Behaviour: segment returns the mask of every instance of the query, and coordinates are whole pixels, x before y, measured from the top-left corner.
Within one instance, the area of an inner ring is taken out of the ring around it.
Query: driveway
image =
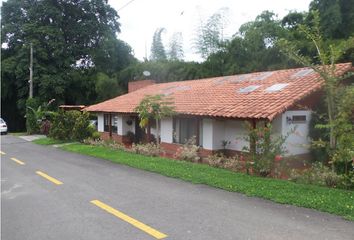
[[[99,159],[66,152],[56,148],[37,145],[13,136],[3,136],[1,148],[1,203],[1,236],[3,240],[86,239],[129,239],[133,240],[154,239],[209,240],[262,239],[354,239],[354,223],[333,215],[308,209],[273,203],[262,199],[247,197],[241,194],[229,192],[202,185],[188,183],[175,179],[113,163]]]

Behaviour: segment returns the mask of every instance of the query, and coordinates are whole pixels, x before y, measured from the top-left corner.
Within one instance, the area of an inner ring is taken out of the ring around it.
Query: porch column
[[[150,121],[148,121],[147,128],[147,142],[150,143],[151,141],[151,130]]]
[[[109,113],[109,135],[111,139],[112,137],[112,113]]]
[[[200,140],[200,120],[198,117],[196,121],[196,127],[195,125],[196,129],[196,136],[197,134],[196,139],[196,145],[199,146]]]
[[[256,139],[250,135],[250,153],[255,153],[256,151]],[[255,119],[252,119],[251,122],[252,128],[253,130],[256,129],[256,125],[257,123]]]

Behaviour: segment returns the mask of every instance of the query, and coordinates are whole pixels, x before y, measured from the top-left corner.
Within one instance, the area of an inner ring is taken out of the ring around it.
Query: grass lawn
[[[43,145],[47,145],[62,144],[72,142],[72,141],[55,140],[55,139],[44,137],[46,138],[35,139],[37,140],[31,141],[37,144]]]
[[[354,221],[354,192],[311,185],[297,184],[289,181],[251,176],[222,169],[214,168],[207,165],[175,160],[159,157],[148,157],[122,151],[115,150],[105,147],[80,144],[73,144],[60,147],[65,150],[108,160],[113,162],[130,166],[136,168],[158,173],[167,176],[182,179],[189,182],[208,185],[230,191],[243,193],[249,196],[261,197],[278,203],[289,204],[302,207],[310,208],[339,215],[349,220]]]

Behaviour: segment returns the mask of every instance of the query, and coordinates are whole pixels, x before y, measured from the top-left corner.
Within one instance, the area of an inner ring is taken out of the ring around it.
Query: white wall
[[[311,119],[311,111],[307,110],[300,110],[298,111],[287,111],[282,114],[282,132],[283,136],[284,136],[290,133],[285,143],[285,146],[289,152],[288,155],[294,155],[308,153],[310,152],[309,146],[310,144],[310,140],[308,136],[309,132],[309,123]],[[306,115],[306,123],[287,123],[287,117],[291,119],[295,115]]]
[[[170,143],[174,142],[173,141],[173,122],[172,118],[165,118],[161,120],[161,128],[160,132],[161,142]]]
[[[272,135],[276,136],[280,136],[282,133],[282,114],[280,114],[276,116],[271,123],[272,125]]]
[[[104,132],[104,120],[103,113],[98,113],[97,116],[97,120],[98,122],[97,127],[97,131],[100,132]]]
[[[119,134],[120,135],[126,135],[129,131],[135,133],[135,118],[133,118],[130,116],[125,115],[121,115],[121,130]],[[133,123],[130,125],[127,124],[129,123],[126,123],[130,121]]]
[[[216,150],[223,149],[222,142],[223,140],[231,142],[226,146],[226,149],[236,150],[238,151],[242,151],[243,147],[248,145],[247,141],[244,140],[245,135],[246,137],[247,132],[244,128],[244,122],[235,120],[218,120],[205,118],[203,121],[203,148],[211,150]]]
[[[249,142],[245,141],[245,137],[247,137],[248,133],[245,127],[245,122],[241,120],[226,120],[225,123],[225,131],[224,140],[230,141],[230,145],[229,143],[226,147],[226,149],[229,149],[239,151],[243,151],[244,146],[249,146]]]
[[[211,119],[203,119],[202,129],[203,133],[203,148],[206,149],[212,150],[213,148],[213,120]]]
[[[242,151],[244,146],[249,146],[248,142],[243,139],[248,135],[244,121],[238,120],[218,120],[207,118],[202,119],[202,138],[203,148],[211,150],[215,150],[222,149],[222,140],[231,141],[226,147],[228,149]],[[308,137],[309,129],[309,124],[311,117],[311,111],[305,110],[297,111],[287,111],[275,117],[272,123],[272,133],[285,135],[291,132],[295,129],[295,132],[291,133],[285,142],[285,146],[290,154],[294,155],[308,153],[310,141]],[[135,133],[135,125],[134,118],[128,117],[130,116],[118,115],[118,135],[126,135],[129,130]],[[173,122],[172,118],[166,118],[161,121],[161,142],[172,143],[173,141]],[[293,115],[306,115],[306,123],[287,123],[287,117],[292,118]],[[103,132],[104,128],[103,113],[97,114],[98,126],[98,131]],[[132,124],[128,126],[127,122],[130,118],[132,120]],[[154,128],[151,132],[155,133]]]
[[[119,114],[112,114],[112,121],[114,121],[114,116],[117,116],[117,132],[113,132],[116,133],[119,135],[126,135],[128,131],[135,133],[135,119],[130,117],[131,116],[127,116]],[[98,127],[98,131],[100,132],[104,132],[104,114],[102,113],[98,113],[97,115]],[[128,119],[132,120],[132,124],[130,125],[127,124]]]

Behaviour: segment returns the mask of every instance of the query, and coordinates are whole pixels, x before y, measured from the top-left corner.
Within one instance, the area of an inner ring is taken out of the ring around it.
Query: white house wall
[[[124,135],[123,132],[123,117],[122,115],[118,115],[117,127],[117,131],[118,135]]]
[[[222,143],[224,140],[230,142],[226,147],[226,149],[242,151],[244,146],[248,146],[248,142],[243,139],[247,136],[247,132],[244,127],[244,121],[228,120],[221,120],[209,119],[205,118],[207,119],[203,119],[203,148],[210,150],[216,150],[223,149]]]
[[[272,135],[276,136],[280,136],[281,133],[282,135],[282,114],[280,114],[276,116],[271,123],[272,125]]]
[[[131,132],[135,134],[135,118],[134,120],[131,116],[123,115],[121,117],[122,120],[121,125],[121,134],[118,135],[127,135],[128,132]],[[133,123],[130,125],[129,126],[127,122],[129,122],[130,121]]]
[[[307,110],[297,111],[287,111],[282,114],[282,132],[283,136],[285,136],[290,133],[290,134],[286,140],[285,145],[290,155],[295,155],[309,153],[310,140],[308,136],[309,132],[309,123],[311,119],[311,111]],[[287,121],[287,118],[291,119],[295,115],[306,115],[306,123],[292,123]]]
[[[222,143],[223,140],[230,142],[226,147],[226,149],[242,151],[245,146],[249,146],[249,143],[245,139],[249,132],[246,130],[244,121],[240,120],[219,120],[207,118],[203,118],[201,127],[202,135],[202,147],[209,150],[218,150],[223,148]],[[288,151],[289,155],[305,154],[309,152],[309,147],[310,141],[308,137],[309,129],[309,124],[311,117],[311,111],[302,110],[300,111],[287,111],[275,117],[272,123],[272,134],[281,134],[284,136],[290,133],[285,143],[285,146]],[[129,116],[118,115],[118,135],[125,135],[130,131],[135,133],[135,120]],[[167,143],[173,143],[173,122],[172,118],[166,118],[161,120],[161,141]],[[306,123],[292,123],[286,120],[287,118],[292,119],[292,115],[306,115]],[[103,113],[97,113],[98,127],[98,132],[104,132],[104,120]],[[151,129],[152,134],[156,135],[156,129]],[[127,121],[132,119],[132,124],[128,126]]]
[[[211,149],[222,149],[222,142],[225,138],[225,121],[221,120],[213,120],[213,148]]]
[[[203,133],[203,148],[206,149],[212,150],[213,148],[213,120],[211,119],[203,119],[202,129]]]
[[[161,120],[161,142],[170,143],[174,142],[173,141],[173,122],[172,118],[166,118]]]
[[[98,115],[97,113],[97,131],[100,132],[104,132],[104,120],[103,113],[99,113]]]
[[[245,127],[245,122],[240,120],[226,120],[225,123],[225,127],[224,131],[225,133],[224,137],[225,136],[223,140],[229,141],[231,143],[226,146],[226,149],[234,150],[239,151],[243,151],[244,146],[245,147],[249,147],[249,143],[245,140],[245,137],[247,137],[248,133]]]

